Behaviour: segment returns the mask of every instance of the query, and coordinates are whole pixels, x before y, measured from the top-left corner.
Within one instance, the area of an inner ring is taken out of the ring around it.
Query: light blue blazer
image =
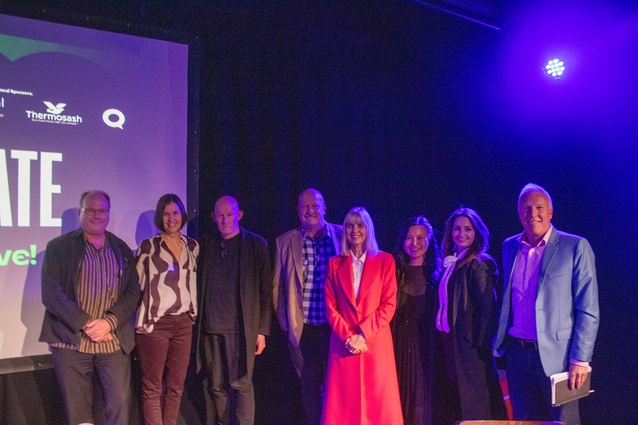
[[[554,227],[541,260],[536,298],[536,319],[537,337],[542,365],[547,376],[567,370],[570,358],[582,361],[591,361],[599,324],[599,313],[598,290],[594,254],[588,241],[581,237],[558,231]],[[507,334],[512,322],[511,303],[511,279],[520,245],[520,234],[504,240],[502,252],[504,275],[505,293],[493,350],[496,357],[502,355]]]

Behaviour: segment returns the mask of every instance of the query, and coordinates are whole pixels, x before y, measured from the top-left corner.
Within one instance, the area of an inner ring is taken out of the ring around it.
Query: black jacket
[[[91,318],[76,302],[75,285],[85,250],[85,238],[81,228],[51,240],[47,245],[43,262],[41,283],[42,287],[42,301],[46,309],[39,341],[48,343],[59,342],[76,345],[80,344],[81,330]],[[115,332],[124,352],[129,353],[134,347],[134,317],[140,297],[140,288],[133,255],[126,243],[111,233],[106,232],[109,243],[119,263],[120,292],[117,301],[108,311],[118,318],[118,327]]]
[[[261,236],[240,227],[239,276],[239,287],[243,327],[247,350],[246,362],[251,370],[254,363],[254,351],[258,334],[268,335],[270,331],[272,308],[272,278],[270,258],[267,242]],[[203,324],[209,307],[205,305],[206,294],[210,281],[215,279],[216,272],[213,268],[211,258],[221,255],[221,236],[217,233],[211,236],[204,236],[200,242],[200,251],[198,267],[198,278],[200,282],[198,293],[199,319],[198,324],[198,338],[197,343],[199,352],[200,335],[203,330]],[[201,366],[198,356],[198,371]]]

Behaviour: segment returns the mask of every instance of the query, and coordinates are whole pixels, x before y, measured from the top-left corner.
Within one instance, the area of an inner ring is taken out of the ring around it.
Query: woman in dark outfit
[[[460,208],[452,213],[446,222],[443,240],[443,270],[438,292],[439,305],[436,316],[436,326],[442,337],[447,375],[457,390],[461,408],[461,420],[483,420],[504,418],[504,410],[490,348],[495,329],[498,310],[496,303],[495,288],[498,278],[498,270],[494,259],[487,254],[489,231],[477,213],[470,208]]]
[[[406,425],[432,425],[432,416],[433,367],[432,367],[434,316],[436,282],[440,273],[440,256],[432,226],[424,216],[408,218],[401,227],[395,252],[398,288],[396,313],[391,325],[393,336],[403,416]]]

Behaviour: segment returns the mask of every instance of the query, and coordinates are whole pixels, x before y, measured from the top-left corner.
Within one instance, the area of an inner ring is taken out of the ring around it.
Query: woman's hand
[[[349,337],[345,342],[345,346],[346,350],[353,354],[361,354],[368,351],[368,347],[367,347],[365,338],[362,334],[357,334]]]

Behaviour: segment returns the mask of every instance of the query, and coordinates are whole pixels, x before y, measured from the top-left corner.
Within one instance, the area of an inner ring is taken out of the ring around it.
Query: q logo
[[[125,122],[125,116],[121,111],[117,109],[112,108],[105,110],[102,117],[105,124],[110,127],[115,128],[119,128],[123,130],[123,125]],[[115,121],[111,120],[112,115],[117,118]]]

